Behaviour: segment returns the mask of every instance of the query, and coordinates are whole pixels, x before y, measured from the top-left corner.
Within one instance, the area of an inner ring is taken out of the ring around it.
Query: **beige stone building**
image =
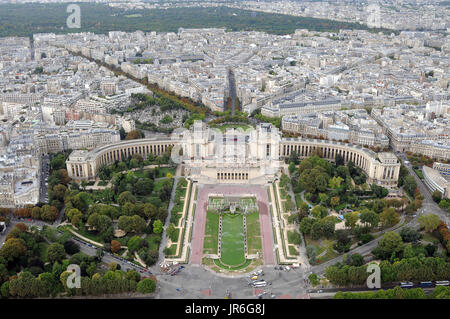
[[[147,158],[150,154],[161,155],[172,147],[172,160],[181,165],[185,174],[194,180],[206,183],[235,183],[262,184],[273,180],[278,172],[284,158],[289,157],[294,150],[302,159],[318,152],[327,160],[334,161],[338,154],[343,156],[345,162],[352,161],[367,174],[368,182],[388,187],[396,187],[401,163],[393,153],[377,153],[356,145],[324,140],[283,138],[276,128],[269,124],[260,124],[257,128],[246,131],[231,129],[223,133],[217,130],[213,130],[198,120],[191,130],[182,130],[173,134],[171,138],[148,138],[129,141],[124,141],[101,147],[90,151],[77,150],[72,153],[67,162],[68,175],[75,180],[94,180],[100,167],[139,153],[143,158]]]

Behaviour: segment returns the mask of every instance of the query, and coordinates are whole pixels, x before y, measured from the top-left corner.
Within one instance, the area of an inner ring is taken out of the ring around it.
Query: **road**
[[[151,271],[144,268],[126,260],[118,256],[114,256],[114,255],[108,252],[103,251],[102,262],[109,264],[113,262],[121,266],[121,270],[127,271],[128,269],[133,269],[139,272],[143,276],[147,276],[153,273]],[[80,251],[90,256],[96,256],[100,248],[95,247],[95,246],[85,242],[78,238],[74,236],[73,239],[80,247]]]
[[[174,176],[174,183],[172,189],[170,200],[168,207],[168,215],[164,224],[162,238],[159,249],[159,256],[158,261],[154,266],[150,267],[154,272],[158,271],[159,263],[163,261],[165,259],[165,255],[163,251],[165,247],[166,247],[168,242],[168,238],[166,235],[166,231],[168,226],[169,226],[171,218],[171,212],[174,205],[174,200],[176,189],[178,182],[179,176]]]
[[[41,174],[40,179],[40,184],[39,201],[43,203],[47,203],[48,201],[48,184],[47,179],[49,176],[49,172],[50,164],[49,155],[43,155],[42,158]]]
[[[158,278],[159,292],[157,298],[169,299],[178,298],[201,299],[222,299],[226,296],[227,292],[231,293],[233,299],[257,299],[259,294],[265,292],[269,293],[263,298],[271,298],[271,293],[276,298],[305,298],[307,294],[307,287],[304,281],[304,272],[301,268],[288,271],[284,270],[275,270],[274,267],[262,267],[264,275],[260,278],[268,283],[268,286],[256,289],[248,285],[249,279],[246,275],[242,275],[233,277],[222,275],[198,266],[186,265],[181,272],[174,276],[158,274]]]
[[[228,74],[228,79],[229,91],[231,102],[231,114],[234,115],[235,113],[236,92],[236,88],[235,77],[233,70],[230,68],[229,67]]]
[[[450,214],[441,209],[437,203],[432,199],[432,195],[430,191],[427,187],[418,176],[417,176],[407,158],[404,154],[397,154],[397,156],[403,160],[404,165],[408,170],[409,174],[415,178],[417,185],[421,193],[424,197],[424,200],[422,202],[422,206],[425,215],[431,213],[438,215],[448,226],[450,226],[449,219]]]

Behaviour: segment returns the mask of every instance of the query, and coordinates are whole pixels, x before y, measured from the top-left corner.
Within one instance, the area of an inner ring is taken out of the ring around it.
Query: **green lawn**
[[[248,253],[251,254],[256,254],[257,250],[261,252],[262,248],[261,239],[260,228],[259,217],[259,213],[257,212],[252,212],[254,213],[247,214],[247,235]]]
[[[159,173],[157,177],[158,178],[167,177],[167,173],[169,173],[173,176],[174,176],[176,172],[174,168],[168,167],[162,167],[159,169]]]
[[[290,244],[299,245],[301,242],[301,237],[299,233],[295,231],[289,231],[287,232],[288,242]]]
[[[303,201],[302,201],[300,193],[296,193],[298,194],[295,194],[295,199],[297,207],[298,208],[299,208],[301,204]]]
[[[296,248],[292,246],[288,246],[289,252],[290,255],[293,256],[298,256],[299,254],[299,252],[295,249]]]
[[[67,227],[73,230],[77,233],[91,240],[101,243],[103,243],[103,241],[99,233],[94,231],[88,231],[84,225],[83,225],[77,229],[79,230],[74,229],[72,225],[66,225],[62,227]]]
[[[431,234],[427,232],[422,232],[423,236],[422,240],[425,241],[432,243],[435,242],[439,242],[439,241],[436,237]]]
[[[245,262],[244,238],[244,234],[243,215],[239,214],[232,215],[230,214],[225,214],[222,219],[222,241],[221,262],[227,265],[233,266],[237,266]]]
[[[206,217],[206,221],[204,241],[204,253],[211,254],[217,254],[218,250],[218,241],[219,219],[219,215],[215,213],[209,212],[207,212]]]
[[[231,267],[226,265],[222,263],[220,259],[216,259],[212,261],[214,262],[213,263],[221,268],[224,268],[230,270],[238,270],[243,269],[249,266],[252,262],[250,259],[245,261],[244,263],[237,266],[231,266]]]
[[[160,179],[162,180],[155,181],[154,186],[153,194],[154,193],[158,191],[163,188],[164,185],[166,184],[170,186],[171,189],[172,187],[172,185],[173,179],[169,180],[170,179]]]
[[[177,248],[177,244],[172,244],[171,246],[167,248],[166,255],[167,256],[172,256],[176,254]]]

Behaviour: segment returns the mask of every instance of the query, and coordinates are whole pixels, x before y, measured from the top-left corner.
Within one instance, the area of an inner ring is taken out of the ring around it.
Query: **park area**
[[[205,264],[213,266],[218,266],[222,269],[231,270],[245,269],[252,264],[252,259],[246,259],[245,241],[247,241],[247,253],[250,255],[262,254],[262,248],[259,215],[256,205],[256,200],[252,197],[233,198],[233,202],[236,203],[236,213],[229,213],[229,199],[221,197],[209,197],[209,206],[206,215],[206,220],[204,240],[203,253],[207,255],[220,255],[216,257],[206,256]],[[246,215],[246,230],[244,223],[244,214],[241,213],[243,207],[247,207],[249,212]],[[220,234],[220,219],[222,219],[222,231]],[[219,245],[221,248],[219,252]]]

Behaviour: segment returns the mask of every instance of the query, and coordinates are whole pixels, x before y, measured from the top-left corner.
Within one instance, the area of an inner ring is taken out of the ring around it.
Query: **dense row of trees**
[[[444,258],[436,257],[414,257],[410,258],[405,258],[395,262],[383,261],[379,264],[381,271],[381,279],[383,283],[387,283],[405,281],[411,281],[416,282],[423,281],[446,280],[450,277],[450,265]],[[355,266],[344,264],[337,264],[326,268],[325,277],[334,285],[339,286],[361,286],[365,284],[368,276],[367,265],[359,266]]]
[[[76,29],[76,32],[84,32],[105,33],[119,29],[126,32],[132,32],[139,30],[146,32],[154,31],[161,32],[177,32],[180,27],[187,28],[212,28],[223,27],[230,31],[261,31],[276,34],[292,34],[297,29],[305,29],[330,32],[337,32],[341,29],[354,29],[367,30],[375,32],[388,31],[384,29],[372,29],[363,24],[343,22],[306,17],[298,17],[279,14],[258,12],[224,7],[210,8],[193,7],[189,8],[147,9],[139,10],[125,10],[98,4],[79,3],[83,17],[83,22],[80,29]],[[72,32],[72,30],[60,27],[66,25],[67,14],[65,4],[2,4],[0,8],[0,36],[29,36],[36,32],[48,33],[52,32],[58,34]],[[23,21],[22,25],[17,25],[16,21]],[[132,18],[128,17],[134,14],[139,14]]]
[[[266,123],[270,123],[276,127],[281,130],[281,117],[268,117],[261,114],[261,110],[259,109],[258,109],[253,112],[252,112],[251,116],[261,122]]]
[[[126,292],[152,293],[155,289],[155,278],[149,278],[141,280],[140,274],[132,269],[127,272],[120,271],[118,265],[111,265],[111,270],[105,273],[98,267],[101,260],[101,254],[94,256],[88,256],[83,253],[79,252],[79,246],[72,240],[72,236],[68,231],[60,235],[55,228],[44,226],[41,232],[35,228],[29,229],[24,223],[19,223],[9,232],[5,243],[0,251],[0,293],[3,298],[14,297],[27,298],[56,296],[65,293],[69,295],[95,295]],[[66,270],[69,264],[76,264],[80,266],[81,274],[81,289],[68,289],[67,284],[67,278],[69,274]]]
[[[427,297],[423,289],[419,288],[407,289],[403,289],[398,286],[396,288],[385,290],[382,289],[377,291],[371,292],[363,292],[359,293],[349,292],[339,292],[334,295],[334,299],[450,299],[450,288],[443,286],[436,287]]]

